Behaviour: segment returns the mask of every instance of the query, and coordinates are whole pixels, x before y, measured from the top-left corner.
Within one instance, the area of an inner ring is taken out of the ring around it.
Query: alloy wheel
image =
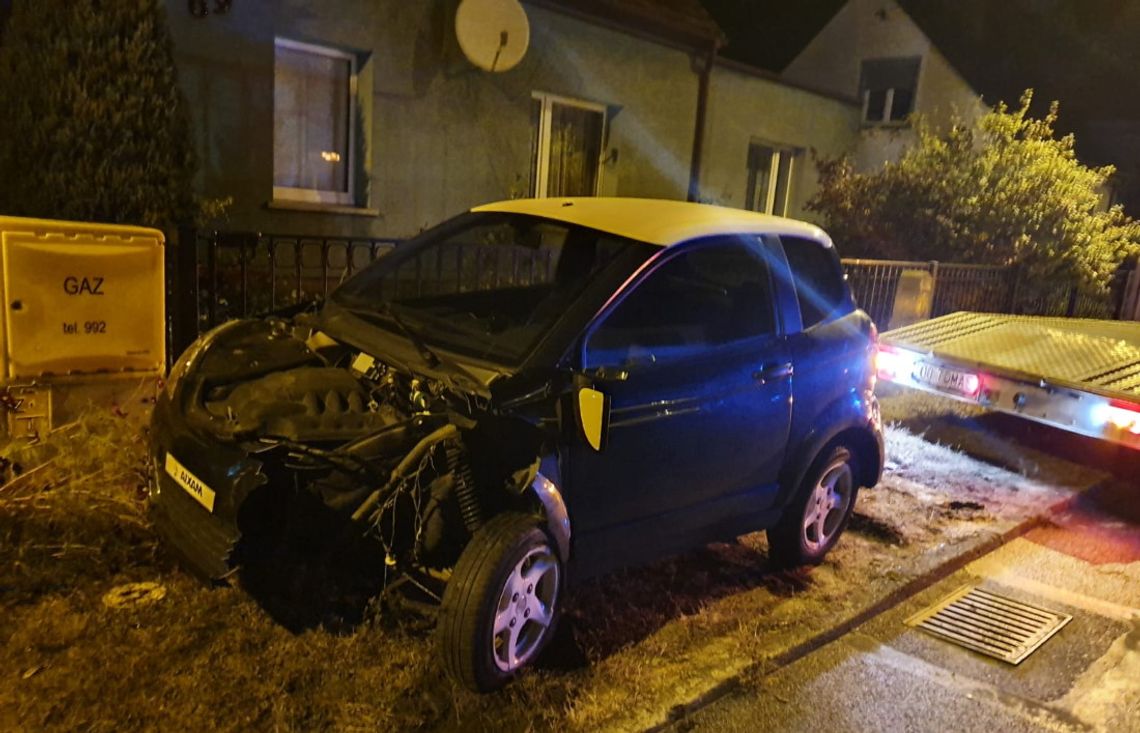
[[[853,495],[854,482],[850,466],[845,460],[840,459],[831,464],[822,473],[807,502],[804,512],[802,529],[805,546],[814,553],[829,543],[841,528]]]
[[[494,662],[501,672],[510,673],[525,665],[541,647],[541,643],[551,626],[559,587],[559,562],[549,546],[533,547],[516,565],[507,578],[497,604],[492,631],[492,645]]]

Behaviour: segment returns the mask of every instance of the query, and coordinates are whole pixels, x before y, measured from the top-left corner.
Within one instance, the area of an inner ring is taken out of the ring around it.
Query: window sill
[[[912,127],[912,123],[908,120],[878,122],[880,121],[868,121],[864,120],[861,124],[862,130],[873,130],[877,129],[896,130],[908,129]]]
[[[297,211],[313,213],[376,217],[380,215],[379,209],[337,204],[274,199],[269,201],[265,205],[267,209]]]

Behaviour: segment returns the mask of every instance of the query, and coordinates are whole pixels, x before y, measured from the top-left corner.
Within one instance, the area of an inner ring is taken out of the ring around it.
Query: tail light
[[[914,358],[911,354],[898,351],[886,346],[878,346],[875,357],[875,371],[879,378],[890,381],[895,379],[901,375],[909,375],[913,369]]]
[[[1111,425],[1122,431],[1126,431],[1132,434],[1140,435],[1140,404],[1125,400],[1113,399],[1108,404],[1101,407],[1101,413],[1098,417],[1106,424]]]

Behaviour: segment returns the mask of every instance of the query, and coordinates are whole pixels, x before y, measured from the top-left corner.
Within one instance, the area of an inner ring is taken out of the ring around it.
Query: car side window
[[[622,367],[679,359],[742,340],[775,333],[776,323],[769,272],[754,240],[726,239],[698,245],[694,248],[671,257],[652,272],[626,296],[590,336],[585,348],[584,367],[593,368],[604,366]]]
[[[806,329],[831,317],[850,311],[853,307],[843,275],[842,267],[833,248],[829,248],[814,240],[789,236],[781,237],[801,312],[802,326]]]

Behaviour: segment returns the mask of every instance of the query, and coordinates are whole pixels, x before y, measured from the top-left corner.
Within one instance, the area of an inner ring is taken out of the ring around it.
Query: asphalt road
[[[962,570],[791,665],[743,683],[740,688],[673,724],[674,731],[753,731],[766,728],[784,731],[1136,731],[1140,729],[1140,510],[1134,482],[1116,480],[1081,497],[1050,524],[1034,530],[969,564]],[[906,624],[907,619],[965,585],[974,585],[1022,601],[1071,615],[1073,620],[1019,665],[1013,666],[942,641]]]

